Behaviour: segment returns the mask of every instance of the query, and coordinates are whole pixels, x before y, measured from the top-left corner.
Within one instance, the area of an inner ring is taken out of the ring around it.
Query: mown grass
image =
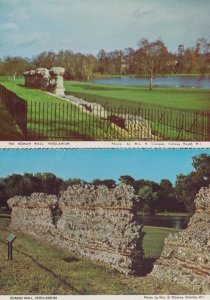
[[[163,216],[184,216],[182,217],[186,216],[185,217],[189,216],[189,213],[187,212],[172,212],[167,211],[163,212],[157,212],[156,215]]]
[[[65,81],[65,87],[67,92],[73,93],[78,96],[86,97],[86,101],[95,101],[102,104],[106,103],[118,106],[122,105],[129,107],[138,107],[139,105],[152,107],[153,105],[164,106],[169,108],[180,109],[184,109],[204,111],[210,110],[210,93],[209,89],[175,88],[160,87],[156,87],[151,91],[149,91],[148,87],[139,87],[115,85],[105,85],[92,83],[73,81]]]
[[[145,236],[143,242],[144,253],[146,258],[153,257],[159,257],[163,249],[164,244],[164,240],[168,235],[170,233],[175,233],[181,230],[179,230],[171,228],[159,227],[148,226],[144,226],[143,231],[145,232]]]
[[[109,126],[109,122],[105,120],[101,120],[98,115],[88,114],[79,108],[67,101],[49,94],[37,89],[29,89],[24,86],[24,79],[8,80],[0,78],[0,83],[28,103],[28,120],[27,125],[28,131],[33,140],[37,138],[48,140],[61,140],[70,138],[72,140],[76,139],[99,140],[103,140],[103,138],[108,131],[109,140],[114,140],[117,135],[115,128]]]
[[[84,99],[90,102],[95,102],[101,104],[107,104],[106,108],[108,114],[133,115],[137,118],[141,117],[148,122],[148,128],[151,128],[154,139],[161,140],[209,140],[207,117],[206,113],[210,110],[210,93],[208,89],[170,88],[155,88],[150,92],[147,87],[138,87],[110,85],[103,85],[91,83],[67,81],[65,84],[67,94],[71,94]],[[73,140],[122,140],[151,139],[143,136],[138,138],[131,132],[123,131],[115,125],[110,126],[110,123],[99,116],[85,112],[74,105],[70,104],[66,101],[35,89],[28,89],[23,86],[23,79],[11,80],[5,80],[0,81],[6,87],[28,102],[28,130],[33,140],[36,135],[39,139],[54,140],[64,140],[71,136]],[[135,110],[140,107],[141,111]],[[126,112],[123,108],[127,108]]]
[[[97,295],[102,294],[106,295],[149,294],[191,294],[191,290],[175,284],[171,285],[170,282],[165,282],[149,276],[144,277],[126,276],[115,271],[100,263],[95,263],[83,258],[74,255],[68,252],[59,250],[51,246],[42,243],[26,235],[16,232],[17,239],[14,242],[13,261],[7,261],[7,246],[5,241],[8,234],[12,230],[8,227],[10,220],[0,218],[0,288],[0,295],[38,294],[63,295],[84,295],[93,294]],[[151,230],[146,228],[147,234],[151,234]]]
[[[107,85],[83,82],[69,81],[65,82],[66,92],[88,101],[107,105],[107,110],[109,107],[120,107],[127,109],[127,113],[134,114],[137,108],[141,108],[141,115],[144,119],[149,120],[152,133],[159,136],[162,140],[208,140],[209,138],[207,130],[207,116],[203,116],[210,110],[210,93],[208,89],[174,88],[160,87],[156,87],[151,91],[149,91],[148,87],[139,87],[115,85]]]

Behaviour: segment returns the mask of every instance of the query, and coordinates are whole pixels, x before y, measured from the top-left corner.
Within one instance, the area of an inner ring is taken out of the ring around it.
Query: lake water
[[[153,79],[153,85],[155,86],[176,87],[181,87],[200,88],[210,88],[210,78],[208,77],[209,78],[200,79],[200,76],[158,76]],[[115,78],[103,79],[93,80],[89,81],[92,82],[100,84],[120,85],[137,86],[148,86],[149,84],[149,80],[148,78],[138,77],[130,77],[122,76],[124,77]]]
[[[181,216],[162,216],[156,215],[152,216],[148,215],[140,215],[139,218],[140,221],[143,225],[150,226],[164,227],[180,229],[185,229],[189,221],[189,217]]]

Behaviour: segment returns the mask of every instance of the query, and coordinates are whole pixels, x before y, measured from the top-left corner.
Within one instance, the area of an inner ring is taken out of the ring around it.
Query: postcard
[[[0,34],[1,39],[0,70],[0,107],[1,111],[0,140],[5,141],[127,141],[210,141],[210,104],[209,95],[210,83],[209,78],[210,68],[209,15],[210,7],[208,1],[176,1],[116,0],[112,1],[78,0],[43,1],[9,0],[0,0],[2,18]]]
[[[164,300],[210,299],[210,266],[209,255],[210,245],[209,224],[210,214],[210,55],[210,2],[206,0],[108,0],[104,1],[88,0],[0,0],[0,300],[34,300],[84,298]]]
[[[209,295],[209,224],[210,190],[209,186],[210,149],[109,149],[85,150],[81,149],[39,150],[13,150],[0,150],[1,177],[0,184],[0,232],[1,266],[0,271],[1,295],[62,295]]]

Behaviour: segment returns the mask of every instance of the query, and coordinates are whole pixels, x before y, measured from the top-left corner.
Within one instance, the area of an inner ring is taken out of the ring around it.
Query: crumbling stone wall
[[[9,207],[12,209],[12,220],[11,225],[14,229],[19,230],[69,250],[93,260],[98,260],[106,263],[117,270],[126,274],[141,274],[143,270],[143,254],[142,243],[143,237],[142,226],[137,222],[135,214],[135,197],[133,187],[122,184],[110,190],[105,186],[83,185],[77,185],[69,188],[63,192],[59,200],[55,196],[35,193],[28,197],[15,197],[8,200]]]
[[[49,70],[45,68],[37,68],[36,70],[32,70],[25,72],[24,71],[25,82],[25,86],[31,88],[35,88],[50,92],[57,95],[62,96],[64,96],[64,91],[63,76],[65,71],[64,68],[60,67],[54,67]]]
[[[70,95],[66,95],[65,98],[68,99],[77,106],[84,112],[91,113],[100,117],[101,119],[110,121],[111,128],[115,128],[116,132],[116,136],[118,134],[117,129],[120,131],[120,136],[127,140],[153,140],[156,138],[152,132],[151,126],[151,122],[147,120],[140,116],[128,114],[121,115],[117,114],[108,115],[108,114],[104,107],[97,103],[92,103],[74,96]]]
[[[39,68],[35,70],[31,70],[24,73],[25,79],[25,86],[31,88],[35,88],[50,92],[67,100],[68,101],[70,100],[73,104],[80,108],[84,113],[95,115],[101,118],[110,122],[110,126],[116,130],[117,138],[120,130],[120,136],[127,140],[154,140],[155,137],[152,132],[151,127],[151,122],[148,121],[140,116],[128,114],[124,115],[114,114],[110,116],[108,114],[104,107],[97,103],[92,102],[92,103],[71,95],[65,95],[64,90],[63,76],[65,71],[64,68],[58,67],[54,67],[49,70],[45,68]],[[112,135],[110,138],[112,139]]]
[[[196,209],[195,214],[192,216],[186,229],[178,233],[169,235],[165,240],[165,245],[160,258],[156,262],[151,275],[161,278],[165,278],[172,282],[178,282],[178,283],[192,288],[196,292],[207,294],[210,294],[210,186],[207,188],[202,188],[198,194],[195,201]]]

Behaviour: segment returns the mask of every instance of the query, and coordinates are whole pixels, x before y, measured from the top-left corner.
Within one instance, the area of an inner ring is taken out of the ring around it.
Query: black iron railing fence
[[[173,140],[182,141],[210,141],[210,112],[206,112],[191,110],[181,110],[162,107],[144,107],[130,108],[124,107],[102,106],[98,104],[83,104],[73,103],[67,100],[59,103],[55,103],[40,101],[32,101],[27,103],[8,90],[1,86],[0,89],[0,96],[3,101],[17,123],[25,134],[27,140],[99,140],[104,141],[109,140],[131,140],[140,141],[144,140],[149,141]]]

